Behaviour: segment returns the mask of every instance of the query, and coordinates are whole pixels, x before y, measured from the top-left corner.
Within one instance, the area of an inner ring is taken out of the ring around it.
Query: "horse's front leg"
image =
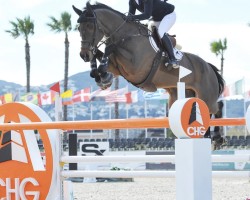
[[[101,81],[103,85],[104,86],[108,87],[112,85],[113,77],[114,77],[112,73],[108,72],[109,64],[110,66],[109,60],[109,56],[113,51],[114,46],[113,48],[113,46],[109,46],[105,48],[105,51],[100,63],[100,64],[98,68],[98,72],[101,78]]]
[[[90,62],[91,71],[90,72],[90,77],[94,78],[96,83],[97,83],[98,86],[100,86],[101,82],[101,78],[98,72],[97,67],[96,57],[94,57]]]

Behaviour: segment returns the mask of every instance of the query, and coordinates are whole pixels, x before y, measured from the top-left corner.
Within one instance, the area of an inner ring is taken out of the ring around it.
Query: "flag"
[[[0,105],[3,104],[13,102],[13,97],[11,93],[6,93],[8,94],[3,94],[5,95],[0,96]]]
[[[137,93],[138,97],[138,102],[144,102],[145,101],[144,97],[143,93],[144,95],[144,91],[140,89],[139,89]]]
[[[24,102],[29,102],[37,105],[38,103],[38,94],[36,93],[28,93],[28,94],[21,96],[20,100]]]
[[[50,90],[60,93],[60,83],[58,82],[56,83],[50,87]]]
[[[149,100],[158,99],[158,100],[167,99],[169,98],[169,96],[165,89],[157,89],[157,91],[155,92],[144,92],[144,93],[143,95],[145,100]]]
[[[225,97],[230,96],[230,90],[229,86],[225,86],[222,96]]]
[[[65,105],[69,105],[73,103],[72,99],[73,93],[73,91],[72,90],[68,90],[66,91],[60,95],[62,99],[62,104]]]
[[[183,78],[188,75],[192,73],[192,71],[184,67],[180,66],[179,69],[179,82],[181,78]]]
[[[55,98],[56,92],[52,90],[51,91],[43,92],[38,94],[38,102],[40,103],[37,103],[41,106],[46,105],[51,105],[55,100]]]
[[[4,96],[2,96],[4,95],[0,96],[0,105],[4,104],[5,102]]]
[[[250,89],[248,92],[247,90],[244,94],[244,98],[245,102],[246,102],[250,101]]]
[[[19,92],[16,92],[13,96],[13,102],[19,102],[20,101],[20,97]]]
[[[235,95],[242,95],[243,93],[243,79],[236,81],[233,88],[233,93],[234,91]]]
[[[8,103],[13,102],[13,97],[11,93],[6,93],[8,94],[4,94],[5,103]]]
[[[132,91],[125,94],[126,98],[126,103],[129,104],[138,102],[138,91],[136,90],[137,91]]]
[[[105,96],[107,96],[110,92],[110,88],[108,88],[104,90],[100,89],[97,90],[91,93],[90,97],[90,101],[105,101]]]
[[[239,80],[232,84],[226,86],[223,92],[223,97],[225,97],[237,95],[243,95],[243,79]]]
[[[107,103],[122,102],[126,103],[127,100],[125,94],[128,93],[128,87],[126,87],[112,91],[106,96],[105,95],[105,100]]]
[[[90,100],[90,88],[86,88],[75,92],[72,99],[74,103],[81,102],[89,102]]]

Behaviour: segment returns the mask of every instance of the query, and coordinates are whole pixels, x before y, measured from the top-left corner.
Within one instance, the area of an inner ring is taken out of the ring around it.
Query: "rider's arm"
[[[144,13],[143,13],[139,15],[136,15],[135,14],[134,19],[141,20],[145,20],[150,18],[152,14],[153,5],[153,1],[155,0],[144,0]]]

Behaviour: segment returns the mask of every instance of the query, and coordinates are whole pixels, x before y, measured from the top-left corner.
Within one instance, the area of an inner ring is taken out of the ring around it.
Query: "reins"
[[[115,45],[118,44],[122,41],[123,42],[127,39],[131,37],[135,37],[142,36],[148,37],[152,34],[146,34],[141,33],[141,27],[143,27],[147,29],[147,33],[148,32],[152,33],[146,26],[142,24],[138,21],[133,21],[133,23],[137,23],[139,25],[138,30],[139,28],[139,34],[129,35],[126,36],[128,37],[124,37],[120,38],[117,42],[111,42]],[[95,54],[98,48],[102,46],[103,44],[107,44],[108,43],[107,41],[124,26],[127,22],[128,21],[124,20],[109,36],[105,36],[105,40],[101,41],[99,45],[98,45],[92,49],[92,53]],[[95,17],[95,26],[98,26],[97,19],[95,12],[93,10],[93,13]],[[94,35],[96,35],[96,30],[101,30],[104,34],[104,31],[99,27],[95,28],[94,32],[95,31]]]

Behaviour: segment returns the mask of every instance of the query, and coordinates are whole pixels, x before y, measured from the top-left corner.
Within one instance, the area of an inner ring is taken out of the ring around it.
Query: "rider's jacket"
[[[134,18],[138,20],[144,20],[149,19],[152,15],[152,19],[155,21],[160,21],[167,15],[173,12],[175,8],[174,5],[173,5],[161,0],[130,0],[129,3],[129,13],[134,15],[136,11],[136,9],[143,13],[139,15],[135,15]]]

